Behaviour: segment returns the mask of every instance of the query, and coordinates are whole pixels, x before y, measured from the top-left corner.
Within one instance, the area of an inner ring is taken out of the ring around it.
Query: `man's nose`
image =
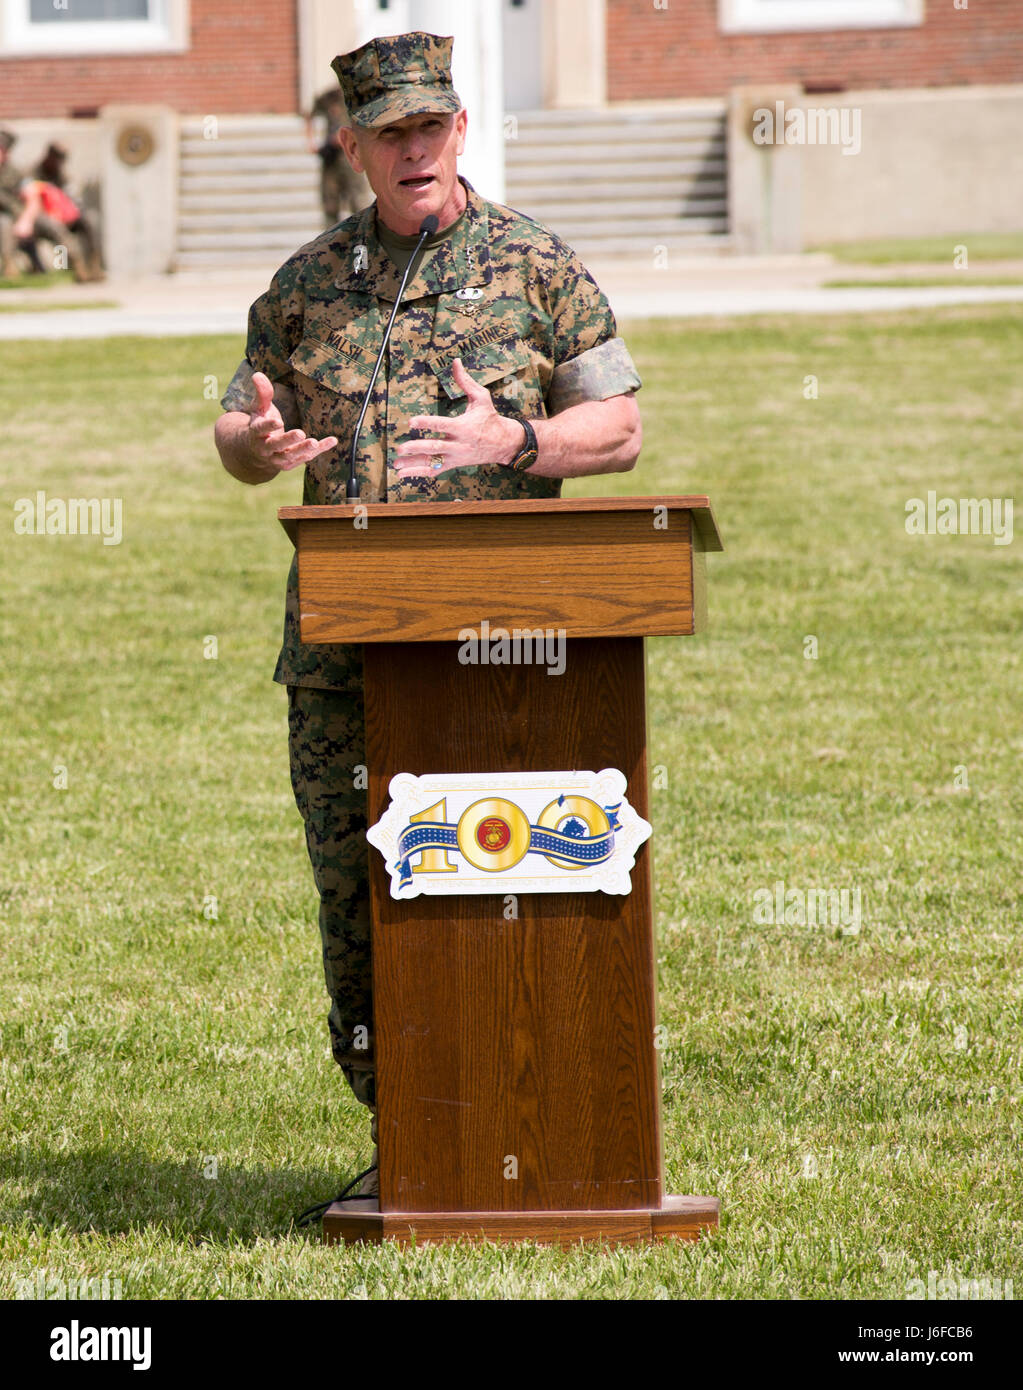
[[[403,152],[404,159],[412,161],[421,160],[426,150],[426,144],[419,132],[410,132],[404,145]]]

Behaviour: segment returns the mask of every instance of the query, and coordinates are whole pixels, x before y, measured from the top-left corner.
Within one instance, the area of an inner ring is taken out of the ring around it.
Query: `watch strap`
[[[523,427],[525,434],[525,441],[523,447],[510,462],[510,467],[516,471],[523,471],[531,466],[536,462],[538,455],[538,446],[535,432],[531,424],[527,419],[516,417]]]

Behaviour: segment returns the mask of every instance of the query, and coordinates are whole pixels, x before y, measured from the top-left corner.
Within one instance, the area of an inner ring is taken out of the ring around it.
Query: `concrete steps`
[[[206,138],[202,119],[185,119],[181,121],[178,221],[175,263],[181,269],[256,263],[280,262],[324,228],[319,195],[319,160],[307,152],[303,120],[299,116],[220,117],[214,139]]]
[[[723,251],[729,249],[724,102],[693,102],[667,106],[617,107],[594,111],[519,112],[511,122],[506,143],[506,203],[551,227],[587,259],[605,256],[656,257],[666,254]],[[200,118],[182,119],[176,264],[183,269],[236,264],[280,262],[323,229],[319,198],[319,161],[306,151],[303,121],[294,116],[221,117],[210,140]]]
[[[517,113],[510,122],[506,147],[506,203],[545,224],[567,241],[586,259],[607,255],[645,257],[665,252],[722,251],[729,249],[725,117],[724,102],[702,102],[645,107],[616,107],[595,111],[545,111]]]

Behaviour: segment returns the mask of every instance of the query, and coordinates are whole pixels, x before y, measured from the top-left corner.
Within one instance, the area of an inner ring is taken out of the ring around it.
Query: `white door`
[[[512,112],[541,109],[543,105],[542,0],[502,0],[504,103],[505,109]]]
[[[440,35],[452,35],[454,42],[452,65],[453,84],[469,114],[466,149],[458,167],[482,196],[500,202],[504,196],[504,166],[503,105],[500,79],[501,67],[501,6],[506,0],[387,0],[356,0],[360,43],[381,36],[419,30]]]

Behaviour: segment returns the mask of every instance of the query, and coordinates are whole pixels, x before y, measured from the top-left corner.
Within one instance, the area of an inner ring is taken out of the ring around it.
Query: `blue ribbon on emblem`
[[[536,853],[566,861],[578,867],[603,863],[613,855],[616,830],[620,828],[618,815],[622,802],[603,808],[609,822],[609,829],[601,835],[589,836],[584,822],[573,817],[561,831],[530,824],[530,843],[525,853]],[[457,825],[441,822],[415,822],[408,824],[398,837],[398,865],[400,872],[399,889],[412,884],[411,858],[426,850],[458,849]]]
[[[419,852],[431,849],[457,849],[457,826],[438,822],[417,822],[408,826],[400,833],[398,841],[398,852],[401,877],[399,887],[408,886],[412,881],[412,874],[408,858]]]

